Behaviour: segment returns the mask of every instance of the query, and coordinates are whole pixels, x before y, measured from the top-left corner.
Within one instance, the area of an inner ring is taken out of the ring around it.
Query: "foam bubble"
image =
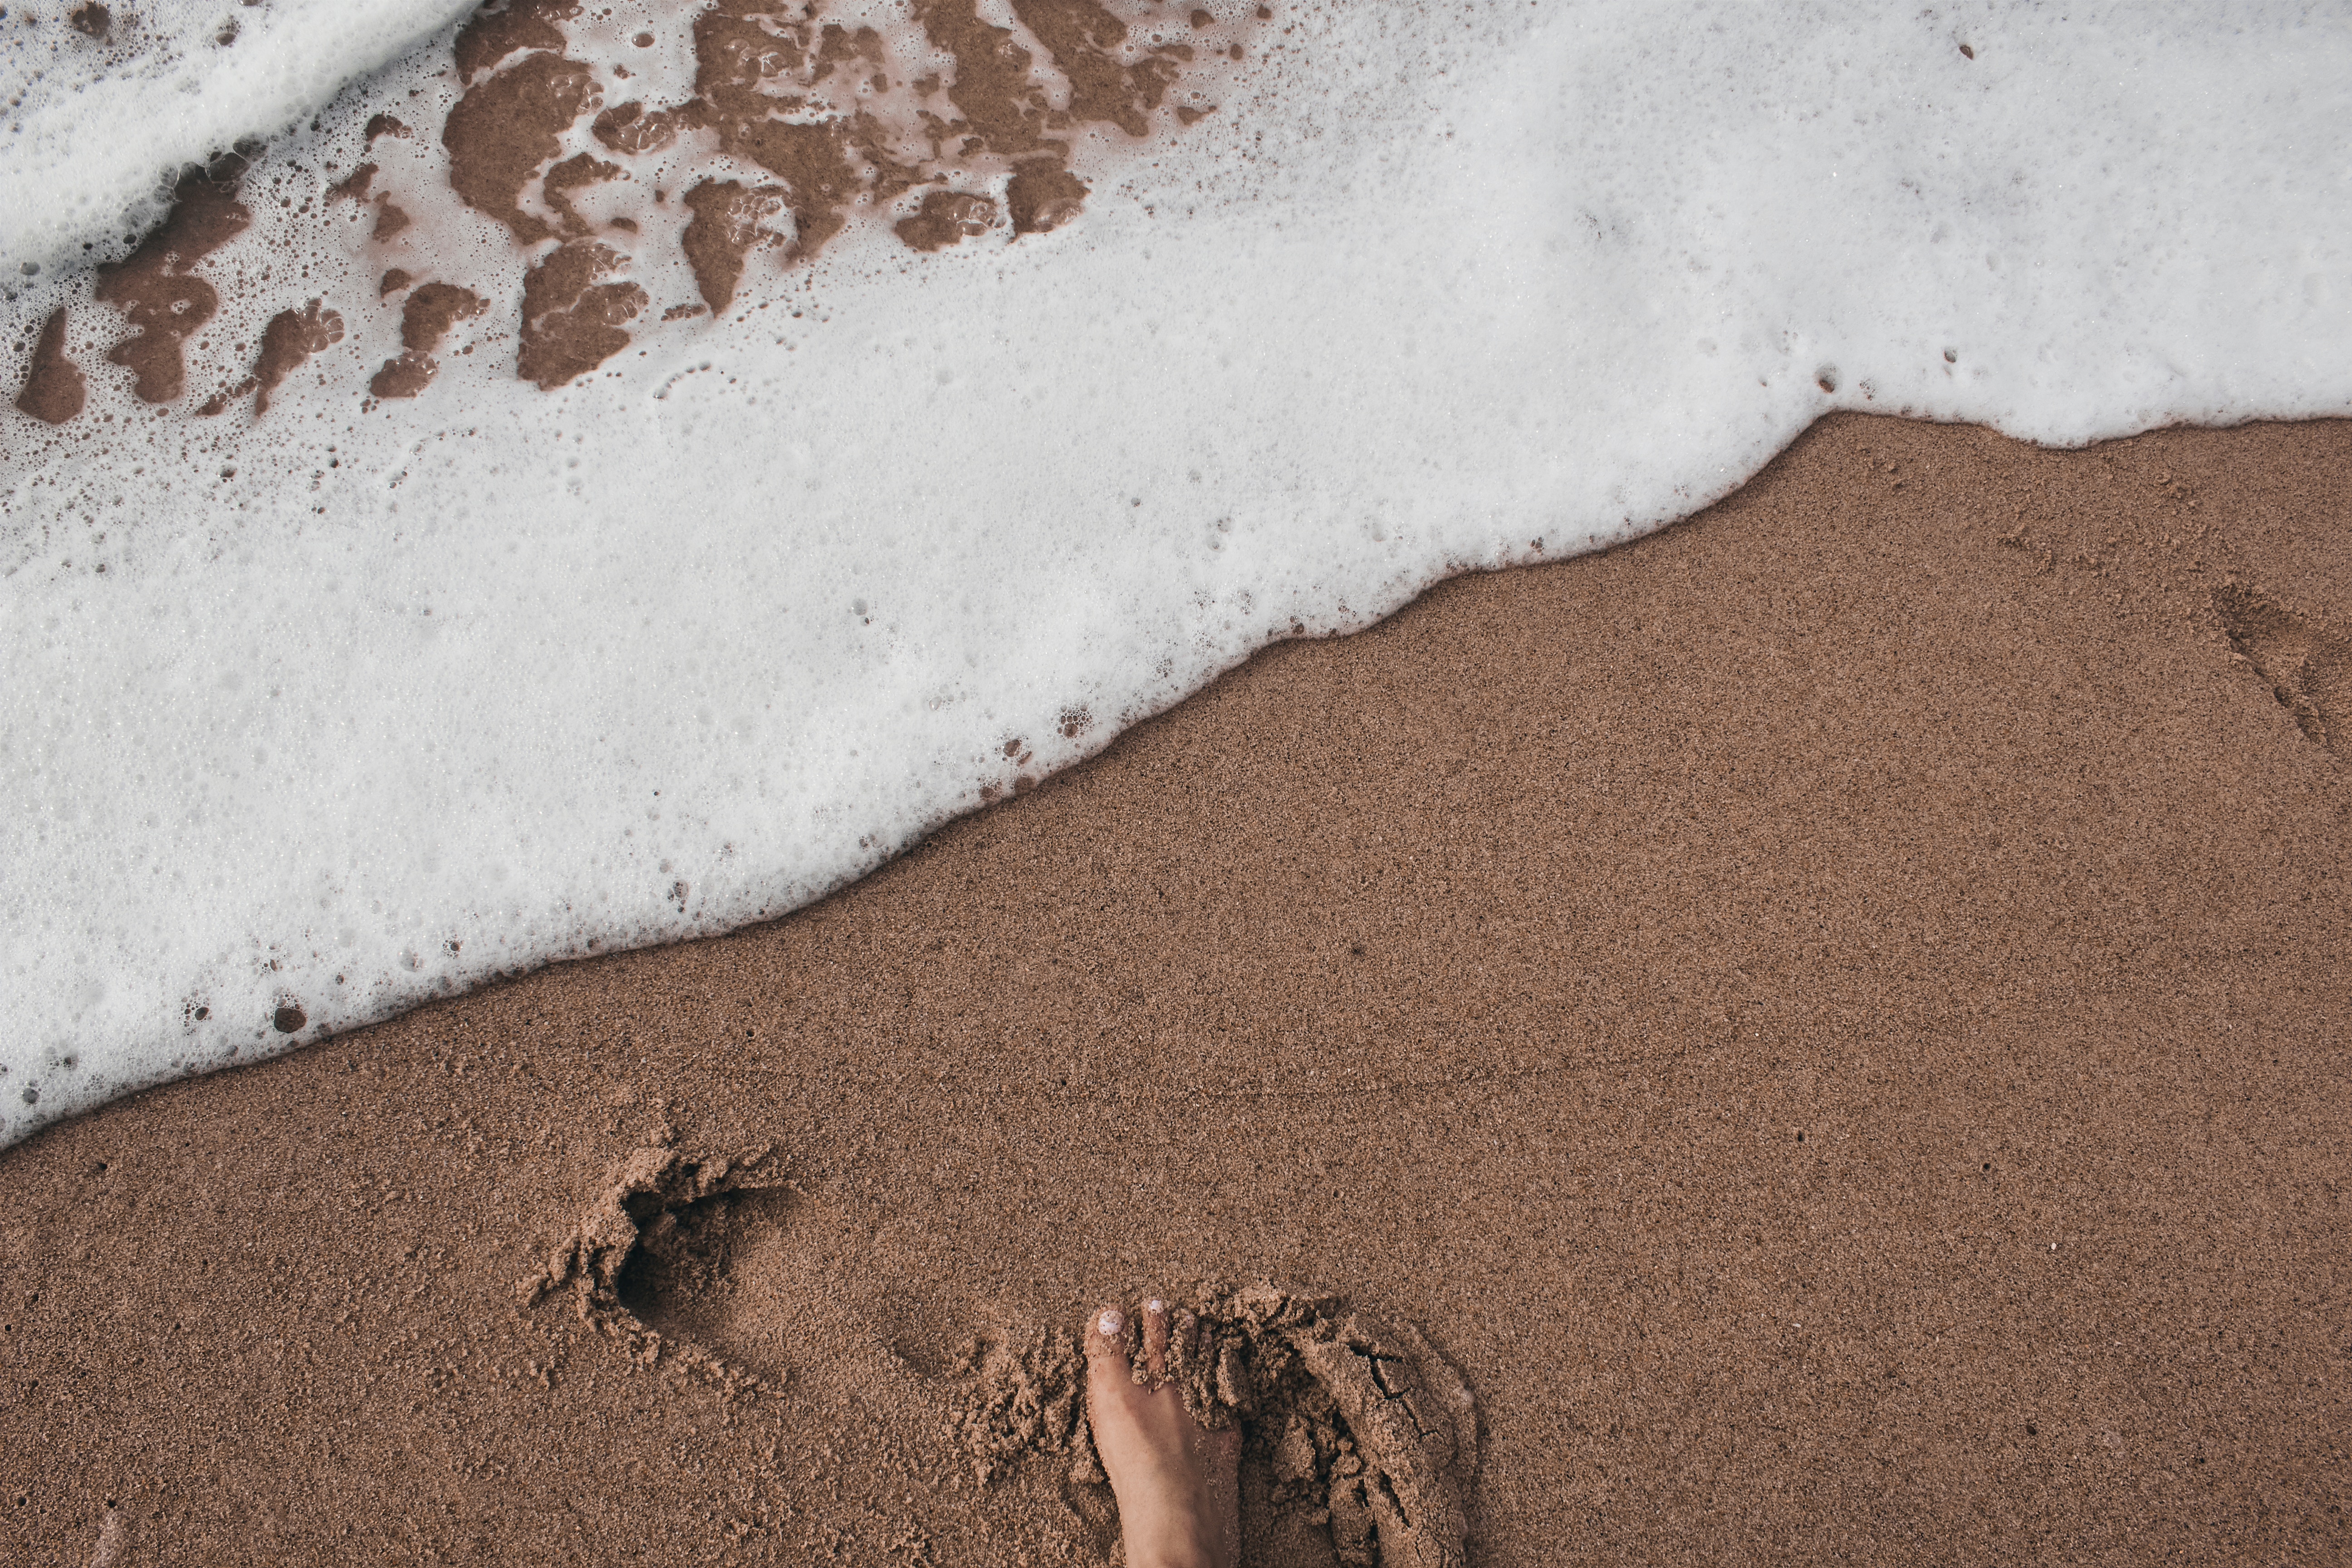
[[[786,911],[867,870],[940,822],[1062,767],[1274,639],[1360,627],[1447,574],[1585,551],[1675,519],[1725,493],[1827,409],[1901,411],[2073,444],[2166,422],[2352,413],[2352,183],[2333,149],[2352,101],[2352,37],[2292,9],[1974,6],[1927,15],[1788,5],[1539,7],[1213,6],[1244,59],[1169,88],[1141,129],[1079,113],[1047,0],[938,9],[929,33],[881,1],[839,6],[847,95],[758,122],[885,127],[830,187],[769,142],[646,123],[679,104],[698,58],[670,11],[621,5],[563,26],[592,82],[526,168],[458,199],[438,132],[465,96],[529,56],[461,73],[449,32],[333,103],[232,179],[247,223],[194,261],[167,246],[148,262],[156,334],[200,280],[217,306],[179,342],[185,391],[150,405],[110,353],[138,316],[71,278],[18,289],[0,374],[29,395],[40,363],[75,366],[87,401],[59,424],[11,410],[0,489],[0,858],[10,895],[0,907],[0,1140],[136,1084],[268,1052],[545,961],[718,931]],[[963,14],[1019,39],[1034,69],[1002,91],[1065,150],[1043,159],[961,139],[991,110],[925,51]],[[1139,4],[1114,62],[1131,71],[1190,19]],[[928,112],[950,131],[929,153],[904,144]]]

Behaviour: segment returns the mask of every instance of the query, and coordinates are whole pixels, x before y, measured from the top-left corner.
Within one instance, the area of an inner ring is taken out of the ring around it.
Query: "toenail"
[[[1146,1301],[1146,1311],[1154,1314],[1160,1314],[1165,1310],[1165,1303],[1158,1298]]]
[[[1101,1312],[1097,1324],[1099,1332],[1107,1336],[1117,1334],[1122,1330],[1124,1321],[1122,1315],[1114,1309]]]

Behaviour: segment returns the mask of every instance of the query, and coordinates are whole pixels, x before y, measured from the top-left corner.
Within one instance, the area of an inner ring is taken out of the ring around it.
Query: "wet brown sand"
[[[0,1562],[143,1563],[1054,1563],[1101,1551],[1099,1500],[1038,1459],[984,1490],[945,1428],[960,1341],[1072,1315],[1109,1290],[1207,1275],[1318,1286],[1423,1327],[1479,1395],[1486,1458],[1470,1503],[1474,1562],[2343,1560],[2352,1551],[2347,852],[2352,847],[2352,424],[2169,432],[2075,455],[2039,452],[1979,431],[1839,417],[1699,520],[1601,557],[1453,583],[1367,635],[1271,651],[1077,770],[971,819],[822,907],[734,938],[562,968],[279,1059],[123,1101],[0,1154]],[[741,1153],[769,1145],[789,1182],[738,1204],[730,1248],[634,1290],[663,1353],[519,1294],[633,1150]],[[1315,1531],[1257,1514],[1271,1559],[1314,1561]]]

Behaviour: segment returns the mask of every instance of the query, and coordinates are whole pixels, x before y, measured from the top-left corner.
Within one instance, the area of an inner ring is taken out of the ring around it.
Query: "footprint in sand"
[[[1057,1326],[1002,1326],[950,1344],[926,1337],[938,1316],[868,1284],[870,1232],[799,1191],[772,1151],[721,1157],[661,1148],[640,1150],[624,1162],[523,1294],[533,1302],[563,1294],[640,1363],[679,1363],[725,1384],[872,1408],[880,1404],[952,1435],[983,1489],[1014,1479],[1057,1485],[1074,1531],[1105,1551],[1116,1537],[1116,1516],[1086,1419],[1084,1354],[1075,1333]],[[1480,1458],[1476,1405],[1462,1377],[1415,1328],[1379,1324],[1332,1297],[1271,1287],[1205,1284],[1167,1297],[1174,1315],[1168,1368],[1193,1417],[1205,1426],[1243,1428],[1243,1518],[1248,1561],[1360,1568],[1452,1568],[1465,1562],[1466,1503]]]
[[[2267,685],[2274,700],[2290,712],[2305,738],[2334,752],[2342,751],[2352,715],[2352,638],[2286,608],[2244,586],[2233,584],[2217,592],[2212,600],[2230,640],[2232,656]]]
[[[541,1276],[524,1285],[528,1298],[569,1292],[583,1313],[644,1364],[679,1361],[730,1384],[753,1384],[875,1406],[905,1407],[911,1394],[933,1405],[950,1348],[919,1331],[935,1314],[869,1284],[871,1232],[797,1188],[772,1152],[697,1156],[659,1147],[639,1151],[624,1162]]]

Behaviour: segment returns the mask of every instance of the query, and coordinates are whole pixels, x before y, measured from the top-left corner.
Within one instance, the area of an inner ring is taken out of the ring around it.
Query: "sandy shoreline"
[[[961,1343],[1072,1316],[1105,1291],[1209,1277],[1308,1285],[1422,1327],[1478,1394],[1487,1459],[1469,1502],[1474,1561],[2326,1559],[2347,1551],[2346,899],[2352,749],[2352,424],[2168,431],[2077,454],[2037,451],[1980,431],[1837,417],[1701,518],[1602,556],[1455,582],[1359,637],[1278,647],[1034,793],[977,815],[819,908],[731,938],[563,967],[257,1066],[134,1097],[0,1153],[0,1536],[27,1563],[87,1562],[110,1508],[129,1562],[1059,1562],[1099,1556],[1101,1501],[1041,1458],[983,1490],[950,1430]],[[656,1358],[524,1289],[635,1150],[704,1158],[770,1151],[778,1184],[730,1210],[731,1247],[705,1275],[641,1281],[636,1300],[671,1343]],[[1314,1529],[1257,1510],[1267,1561],[1317,1561]]]

